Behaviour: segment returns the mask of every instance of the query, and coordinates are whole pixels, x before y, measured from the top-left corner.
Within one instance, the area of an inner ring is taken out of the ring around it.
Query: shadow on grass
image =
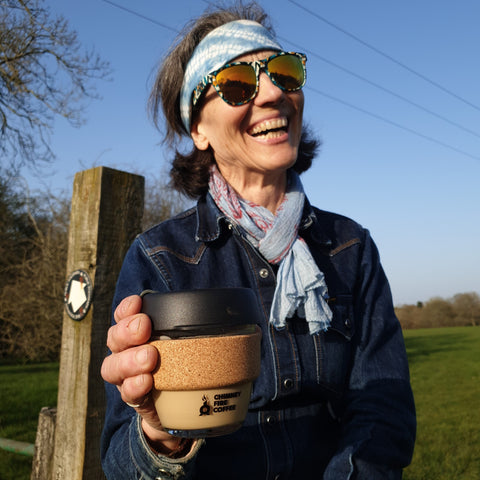
[[[408,358],[411,363],[419,361],[431,356],[443,353],[451,353],[455,351],[463,352],[467,345],[478,344],[478,340],[474,337],[469,336],[468,333],[444,333],[440,334],[433,331],[431,336],[426,335],[416,336],[409,336],[405,338],[406,347]]]

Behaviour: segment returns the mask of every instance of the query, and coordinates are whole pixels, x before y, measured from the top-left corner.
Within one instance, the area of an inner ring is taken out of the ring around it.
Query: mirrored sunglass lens
[[[282,55],[274,58],[268,63],[268,71],[275,82],[285,90],[297,90],[303,86],[305,80],[305,76],[302,59],[295,55]]]
[[[256,89],[256,77],[254,68],[249,65],[234,65],[224,69],[216,75],[216,83],[224,98],[228,102],[234,104],[244,103],[252,98]]]

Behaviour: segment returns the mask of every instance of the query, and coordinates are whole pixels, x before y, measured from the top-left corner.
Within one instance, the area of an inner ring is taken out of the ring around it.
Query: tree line
[[[448,299],[435,297],[424,303],[419,301],[416,305],[403,305],[395,308],[396,314],[401,324],[403,329],[410,329],[457,326],[475,326],[480,325],[480,296],[475,292],[459,293]]]

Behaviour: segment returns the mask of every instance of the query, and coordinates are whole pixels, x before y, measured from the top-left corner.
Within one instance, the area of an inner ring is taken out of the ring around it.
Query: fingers
[[[114,313],[116,324],[108,330],[107,345],[112,352],[115,353],[122,351],[128,348],[146,343],[149,339],[151,334],[151,321],[147,315],[140,313],[142,302],[141,297],[137,296],[131,296],[124,299],[117,307]]]
[[[108,330],[107,341],[107,345],[112,353],[117,353],[129,348],[132,347],[144,344],[150,339],[151,333],[151,321],[147,315],[139,313],[119,320],[117,324],[113,326]]]
[[[121,395],[123,401],[133,405],[138,405],[138,408],[143,407],[147,407],[146,402],[149,398],[149,394],[153,386],[153,379],[152,375],[146,374],[141,374],[134,377],[127,377],[119,388]],[[147,408],[152,408],[149,404]]]
[[[129,348],[125,350],[108,356],[104,359],[101,370],[101,374],[104,380],[118,386],[126,384],[130,385],[133,381],[133,386],[129,387],[132,391],[129,392],[128,398],[139,397],[143,395],[151,389],[151,380],[145,380],[144,376],[151,377],[152,370],[156,367],[158,359],[158,351],[152,345],[143,345],[135,347]]]
[[[142,305],[142,298],[138,295],[133,295],[125,298],[120,302],[115,311],[114,314],[115,321],[118,322],[127,317],[140,313]]]

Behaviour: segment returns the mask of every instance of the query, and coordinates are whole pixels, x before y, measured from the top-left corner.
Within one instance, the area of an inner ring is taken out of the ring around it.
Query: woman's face
[[[192,137],[197,148],[204,150],[211,146],[220,172],[233,186],[274,181],[296,162],[301,135],[304,100],[303,91],[285,92],[273,84],[264,71],[260,74],[258,94],[251,102],[240,106],[232,106],[223,101],[211,85],[204,95],[202,106],[192,126]],[[275,52],[262,51],[238,57],[235,61],[252,61],[266,58]]]

